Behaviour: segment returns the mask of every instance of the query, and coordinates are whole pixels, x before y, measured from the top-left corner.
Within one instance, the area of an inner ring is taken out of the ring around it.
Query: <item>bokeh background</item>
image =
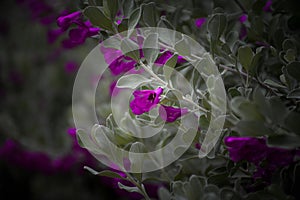
[[[115,189],[115,183],[110,180],[94,176],[82,169],[84,165],[99,167],[99,163],[86,151],[77,145],[71,111],[72,89],[77,70],[82,60],[97,43],[92,40],[85,41],[85,45],[72,48],[67,48],[62,45],[62,41],[68,37],[67,33],[56,34],[57,28],[56,20],[59,15],[78,10],[78,2],[66,0],[43,1],[37,0],[14,0],[12,1],[2,1],[0,8],[0,99],[0,199],[122,199]]]

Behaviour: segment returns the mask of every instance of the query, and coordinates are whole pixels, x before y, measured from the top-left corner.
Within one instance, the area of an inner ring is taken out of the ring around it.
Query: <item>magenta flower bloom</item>
[[[160,66],[164,65],[167,61],[167,60],[173,56],[173,53],[169,51],[164,52],[160,57],[159,56],[155,62],[155,64],[159,65]],[[181,56],[178,56],[177,63],[182,63],[187,61]]]
[[[265,179],[269,179],[274,171],[280,167],[286,166],[290,164],[294,161],[294,157],[300,153],[299,151],[295,150],[289,150],[280,148],[272,147],[268,147],[266,143],[266,138],[243,137],[239,137],[227,136],[224,141],[229,153],[230,158],[235,162],[242,161],[240,160],[245,160],[249,162],[254,164],[257,168],[256,172],[254,174],[254,178],[264,177]],[[263,167],[261,164],[264,162]]]
[[[177,108],[170,106],[161,105],[159,109],[159,114],[162,119],[167,122],[173,122],[179,118],[180,117],[188,113],[188,109],[186,108],[180,109],[182,108]]]
[[[67,30],[73,23],[80,23],[81,19],[81,15],[82,15],[80,11],[78,11],[62,16],[58,17],[57,21],[57,25],[63,29],[63,30]]]
[[[204,23],[206,22],[206,18],[199,18],[195,20],[195,25],[197,28],[201,28]]]
[[[66,73],[71,74],[75,72],[76,72],[76,71],[78,68],[78,64],[76,62],[70,61],[66,63],[64,68]]]
[[[48,40],[48,43],[52,44],[53,43],[57,40],[59,36],[63,34],[65,32],[60,28],[58,29],[54,29],[48,30],[47,36]]]
[[[246,14],[244,14],[240,16],[239,19],[240,23],[244,23],[247,19],[248,18]]]
[[[84,22],[82,18],[82,13],[79,11],[69,14],[58,17],[57,21],[57,25],[61,28],[60,29],[49,31],[48,36],[48,41],[52,43],[62,34],[73,24],[77,25],[77,27],[73,28],[69,31],[69,38],[62,40],[62,44],[64,48],[72,48],[82,44],[85,42],[86,38],[96,35],[97,35],[101,28],[93,27],[90,21],[86,21]]]
[[[135,61],[129,57],[125,56],[121,56],[112,62],[109,66],[109,68],[114,76],[120,75],[121,74],[127,72],[135,67],[136,63],[136,61]]]
[[[272,4],[272,0],[268,0],[263,8],[263,11],[268,12],[272,12],[271,6]]]
[[[121,50],[119,50],[111,48],[106,48],[103,46],[102,45],[100,49],[103,54],[104,54],[104,58],[106,63],[109,64],[109,68],[114,76],[116,76],[126,72],[134,68],[136,63],[136,61],[135,61],[131,58],[123,55]]]
[[[162,94],[163,90],[162,88],[158,88],[154,90],[138,90],[134,91],[133,96],[134,94],[134,98],[130,103],[130,107],[132,111],[135,115],[139,115],[149,111],[155,107],[159,102],[160,101],[159,96]]]
[[[62,43],[64,48],[72,48],[82,44],[85,42],[86,38],[96,35],[97,35],[100,30],[99,28],[92,27],[92,26],[88,20],[87,22],[83,23],[76,28],[70,30],[69,33],[69,38],[64,40]]]

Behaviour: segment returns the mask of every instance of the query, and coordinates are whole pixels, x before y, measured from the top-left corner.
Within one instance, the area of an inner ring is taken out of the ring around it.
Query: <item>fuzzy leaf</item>
[[[97,26],[106,30],[108,30],[112,31],[112,23],[104,14],[99,8],[90,6],[86,8],[85,7],[84,14],[90,21],[93,25]]]
[[[138,74],[130,74],[128,75],[123,76],[118,80],[117,85],[117,87],[120,88],[129,88],[134,89],[138,87],[139,85],[150,82],[152,80],[150,79]]]
[[[243,46],[238,49],[238,55],[239,61],[245,70],[249,71],[250,69],[251,64],[253,56],[254,56],[254,53],[253,53],[251,48],[247,46]]]

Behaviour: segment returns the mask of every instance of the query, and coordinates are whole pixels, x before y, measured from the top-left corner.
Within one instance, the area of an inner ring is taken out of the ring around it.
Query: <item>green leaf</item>
[[[212,185],[211,184],[207,185],[204,189],[204,194],[203,199],[220,199],[218,198],[219,194],[219,189],[216,185]]]
[[[184,196],[185,198],[185,194],[183,186],[185,184],[181,181],[176,181],[172,183],[172,186],[173,192],[175,196],[176,197],[180,197],[177,199],[185,199]]]
[[[207,179],[207,180],[209,184],[217,185],[219,186],[223,186],[227,184],[230,184],[228,180],[228,174],[226,173],[220,173],[212,175]]]
[[[98,147],[91,139],[87,133],[79,129],[76,132],[76,136],[79,144],[80,146],[87,149],[92,152],[98,152]]]
[[[151,27],[155,27],[157,24],[157,16],[155,4],[154,2],[150,2],[152,3],[145,4],[143,7],[143,20],[147,26]]]
[[[264,122],[260,121],[239,121],[235,126],[233,129],[239,133],[240,135],[247,136],[262,136],[269,135],[274,133],[271,129],[267,128],[264,124]]]
[[[296,61],[297,62],[293,62],[287,65],[286,67],[288,74],[294,78],[298,81],[300,81],[300,62]]]
[[[131,145],[129,153],[129,158],[131,165],[131,171],[133,171],[135,173],[141,173],[144,168],[144,164],[143,153],[146,153],[147,151],[147,150],[144,144],[140,142],[136,142]]]
[[[160,200],[170,200],[171,199],[171,195],[169,191],[165,188],[164,187],[160,187],[158,190],[158,195]]]
[[[142,10],[139,6],[139,8],[137,8],[131,13],[129,18],[128,21],[128,35],[132,35],[131,34],[137,25],[141,17]]]
[[[117,87],[120,88],[128,88],[135,89],[140,85],[146,83],[148,83],[152,80],[150,79],[145,77],[139,74],[131,74],[123,76],[117,81]]]
[[[175,46],[175,50],[180,54],[178,55],[184,56],[188,56],[192,53],[191,52],[190,44],[189,44],[187,39],[185,35],[183,35],[182,39],[180,41],[176,42]]]
[[[120,33],[124,31],[127,31],[128,29],[128,19],[123,19],[122,21],[118,26],[118,32]]]
[[[285,39],[283,43],[282,44],[283,51],[288,51],[289,49],[296,50],[297,49],[295,45],[295,42],[293,40],[289,39]]]
[[[175,43],[175,31],[172,31],[175,29],[171,23],[164,17],[166,16],[162,16],[159,21],[157,26],[163,29],[158,29],[159,37],[159,38],[162,42],[167,44],[171,46],[173,46]]]
[[[293,90],[287,95],[287,99],[288,98],[300,99],[300,88],[297,88]]]
[[[299,136],[291,135],[276,135],[268,137],[267,144],[270,146],[275,147],[279,147],[283,148],[292,149],[299,147],[300,147],[300,138]]]
[[[260,113],[257,106],[254,103],[250,102],[244,98],[239,96],[232,99],[231,104],[232,110],[239,116],[244,120],[250,120],[248,121],[255,120],[263,120],[263,118]]]
[[[124,0],[122,1],[123,3],[123,14],[125,18],[128,18],[133,11],[135,6],[135,1],[133,0]]]
[[[121,43],[121,51],[122,51],[124,55],[131,57],[133,59],[138,62],[140,59],[139,45],[135,42],[132,40],[128,38],[124,38]]]
[[[178,55],[176,54],[173,55],[168,59],[163,68],[163,72],[166,80],[169,81],[175,66],[176,66],[177,61],[178,59]]]
[[[208,24],[208,31],[210,34],[213,40],[218,40],[220,37],[224,32],[226,28],[227,24],[227,19],[225,15],[221,14],[217,13],[219,14],[215,14],[209,19]]]
[[[84,166],[84,169],[87,170],[94,175],[98,175],[99,173],[99,172],[87,166]]]
[[[129,192],[136,192],[142,194],[138,187],[136,187],[126,186],[119,182],[118,181],[118,185],[120,189],[123,189]]]
[[[263,82],[266,84],[271,86],[275,88],[280,88],[284,89],[287,88],[283,85],[281,85],[281,84],[269,79],[267,79]]]
[[[263,55],[262,51],[258,52],[255,52],[257,53],[253,56],[252,61],[250,67],[250,69],[254,70],[258,68],[262,62],[262,59]]]
[[[156,60],[159,53],[158,35],[157,33],[151,33],[145,38],[143,46],[143,51],[145,58],[151,67],[155,60]]]
[[[91,6],[96,6],[95,2],[93,1],[95,0],[88,0],[88,4]]]
[[[297,54],[296,56],[296,51],[292,49],[288,49],[290,50],[287,50],[285,56],[284,54],[284,58],[287,62],[291,62],[295,61]]]
[[[119,0],[103,0],[103,8],[106,15],[109,16],[112,21],[114,20],[117,13],[119,9]]]
[[[253,56],[254,56],[254,53],[253,53],[251,48],[247,46],[243,46],[238,49],[238,55],[239,61],[245,70],[249,71],[250,69],[251,64]]]
[[[90,172],[94,175],[102,176],[112,178],[116,178],[124,180],[128,180],[117,173],[109,170],[104,170],[100,172],[98,172],[91,168],[87,166],[84,166],[84,169],[88,170]]]
[[[235,191],[229,188],[222,188],[220,192],[220,196],[221,200],[239,200],[242,198],[237,194],[235,192]]]
[[[83,13],[90,21],[93,25],[97,26],[106,30],[108,30],[113,31],[112,24],[112,23],[104,14],[99,8],[90,6],[86,8],[85,8]]]

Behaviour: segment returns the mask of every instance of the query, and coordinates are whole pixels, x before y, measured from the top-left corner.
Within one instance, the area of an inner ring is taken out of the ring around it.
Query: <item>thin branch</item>
[[[248,13],[245,8],[239,1],[240,0],[234,0],[235,2],[243,12],[247,14]]]

